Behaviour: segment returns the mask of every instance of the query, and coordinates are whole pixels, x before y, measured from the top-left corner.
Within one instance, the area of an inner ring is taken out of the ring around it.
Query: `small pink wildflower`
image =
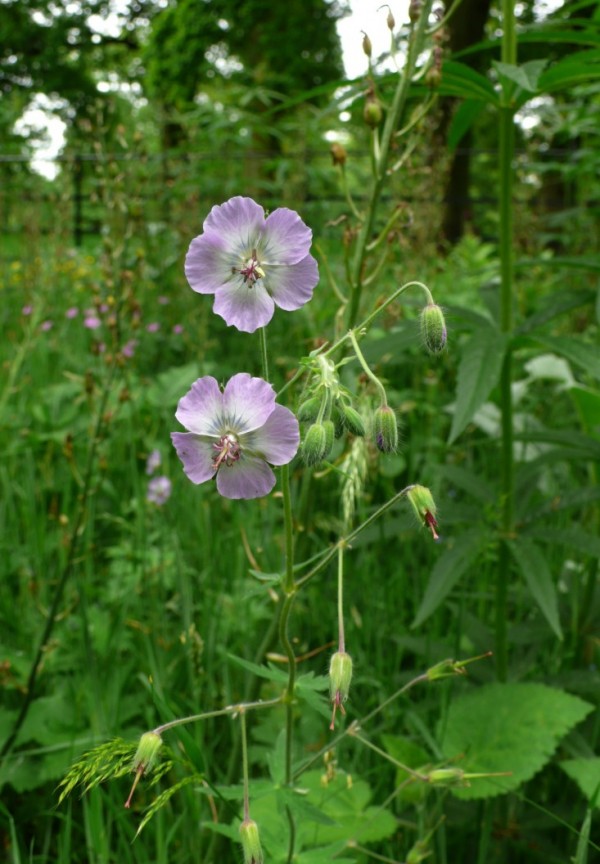
[[[159,506],[164,505],[168,500],[171,494],[172,486],[170,479],[165,476],[158,476],[151,479],[148,485],[147,493],[146,497],[149,502]]]
[[[147,332],[151,333],[155,333],[159,331],[160,327],[160,323],[158,322],[152,322],[148,324],[146,328]]]
[[[79,313],[79,309],[76,307],[71,307],[65,311],[65,317],[68,319],[74,319]]]
[[[53,322],[50,320],[46,320],[40,324],[40,330],[46,332],[52,329],[53,327]]]
[[[130,358],[134,356],[136,345],[137,347],[137,340],[131,339],[122,346],[121,352],[124,357]]]
[[[30,316],[33,312],[33,306],[31,305],[27,305],[22,308],[22,315],[26,316]]]
[[[182,324],[177,324],[173,326],[172,330],[173,334],[178,335],[182,334],[184,332],[184,328]]]
[[[85,318],[83,323],[85,328],[92,329],[97,329],[102,326],[102,322],[100,318],[92,314],[88,314]]]

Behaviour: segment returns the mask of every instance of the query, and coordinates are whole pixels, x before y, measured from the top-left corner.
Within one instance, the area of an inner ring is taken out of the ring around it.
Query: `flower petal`
[[[258,239],[264,228],[265,221],[263,208],[249,197],[235,196],[221,205],[217,205],[212,208],[203,225],[204,231],[214,232],[223,237],[227,244],[228,248],[240,250],[240,254],[245,254],[256,247]]]
[[[297,310],[311,299],[314,288],[318,282],[319,278],[317,262],[311,255],[307,255],[304,259],[292,265],[274,266],[269,267],[265,282],[265,286],[272,296],[277,306],[287,311]]]
[[[229,380],[222,395],[223,403],[222,413],[223,421],[223,432],[231,432],[240,436],[258,429],[264,425],[276,408],[275,403],[276,394],[271,384],[261,378],[253,377],[248,373],[238,373]]]
[[[228,325],[234,326],[241,331],[251,333],[269,323],[273,315],[275,306],[273,300],[262,285],[263,279],[252,285],[250,281],[245,283],[241,277],[227,285],[223,285],[217,290],[213,307],[213,311],[222,317]]]
[[[184,268],[186,277],[192,289],[201,294],[214,294],[219,287],[229,282],[233,278],[232,267],[237,264],[240,258],[231,247],[226,238],[213,232],[206,232],[192,240],[186,256]]]
[[[222,496],[233,499],[247,499],[261,497],[269,494],[275,484],[276,480],[274,473],[263,459],[242,453],[240,460],[230,466],[222,465],[217,474],[217,489]]]
[[[213,461],[215,453],[211,442],[203,439],[196,435],[189,433],[172,432],[171,439],[183,466],[184,472],[193,483],[200,484],[212,478],[215,473]]]
[[[296,212],[287,208],[278,208],[267,217],[264,230],[264,235],[259,245],[259,257],[263,263],[294,264],[301,260],[309,253],[312,237],[312,232]]]
[[[259,428],[247,435],[242,436],[240,443],[243,449],[263,458],[268,462],[274,465],[284,465],[290,462],[297,452],[300,440],[298,420],[290,410],[280,405],[275,405],[274,409],[265,423]]]
[[[186,395],[181,398],[175,415],[177,419],[188,431],[201,435],[210,435],[220,437],[222,434],[223,395],[215,378],[207,376],[195,381]]]

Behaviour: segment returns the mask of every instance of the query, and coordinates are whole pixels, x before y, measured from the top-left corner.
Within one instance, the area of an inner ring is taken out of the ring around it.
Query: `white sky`
[[[390,34],[386,22],[388,8],[376,0],[350,0],[351,14],[338,23],[346,73],[349,78],[355,78],[365,73],[367,67],[366,58],[362,49],[362,30],[368,34],[372,44],[374,58],[390,49]],[[52,102],[43,94],[37,94],[32,100],[29,107],[15,125],[15,131],[25,136],[31,131],[45,131],[45,141],[36,148],[36,156],[32,161],[32,168],[52,180],[58,172],[58,166],[52,161],[59,153],[64,143],[65,123],[52,113]],[[396,21],[396,28],[407,23],[409,0],[390,0],[389,5]],[[94,23],[97,31],[116,35],[119,31],[117,15],[104,21],[96,15]],[[537,0],[538,12],[546,14],[562,5],[563,0]],[[129,0],[112,0],[115,11],[128,5]]]

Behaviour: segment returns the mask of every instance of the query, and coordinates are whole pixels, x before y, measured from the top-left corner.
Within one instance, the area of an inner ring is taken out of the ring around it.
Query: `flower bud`
[[[331,419],[323,422],[326,434],[326,443],[325,450],[324,454],[322,458],[324,459],[328,457],[333,447],[334,442],[336,435],[336,428],[334,423]]]
[[[395,20],[393,15],[391,11],[388,6],[388,14],[386,19],[387,27],[392,33],[395,27]]]
[[[383,116],[381,105],[378,99],[372,96],[367,99],[365,105],[363,115],[365,123],[372,129],[377,128],[381,123]]]
[[[372,54],[372,44],[370,39],[368,35],[363,31],[363,40],[362,45],[363,51],[368,58],[371,58]]]
[[[334,434],[333,424],[331,424],[331,433],[326,427],[325,423],[315,423],[309,427],[302,445],[302,456],[307,466],[313,466],[319,464],[325,458],[332,446]],[[331,443],[328,442],[331,436]]]
[[[374,426],[375,442],[379,450],[385,453],[392,453],[396,451],[398,446],[398,425],[394,411],[387,405],[382,405],[376,411],[374,417]]]
[[[425,75],[425,82],[429,87],[434,88],[438,88],[442,80],[442,74],[441,70],[436,66],[431,66],[427,71]]]
[[[339,651],[332,655],[329,672],[330,686],[330,694],[333,705],[333,711],[330,729],[334,728],[335,715],[338,707],[343,715],[345,713],[343,703],[347,700],[352,676],[353,666],[351,656],[345,652]]]
[[[411,0],[409,7],[409,18],[412,24],[417,22],[420,16],[422,7],[422,0]]]
[[[365,426],[361,416],[352,406],[345,405],[341,405],[340,408],[346,428],[353,434],[362,438],[366,433]]]
[[[343,166],[347,159],[347,152],[341,144],[334,142],[331,146],[330,151],[334,165],[338,165]]]
[[[464,771],[458,768],[441,768],[430,771],[427,777],[428,781],[433,785],[448,787],[464,786],[468,786],[469,784],[465,777]]]
[[[412,507],[417,518],[422,525],[430,529],[434,540],[439,539],[436,529],[438,524],[435,517],[437,509],[429,488],[419,485],[414,485],[407,491],[407,498]]]
[[[447,331],[444,316],[440,307],[436,304],[430,303],[423,308],[420,316],[421,332],[423,340],[428,351],[433,354],[439,353],[444,349],[447,339]]]
[[[135,773],[135,777],[128,797],[125,803],[125,809],[130,807],[134,792],[140,779],[144,773],[152,769],[156,762],[158,753],[162,745],[162,740],[160,735],[156,732],[147,732],[142,735],[132,763],[132,769]]]
[[[240,825],[239,831],[244,857],[244,864],[263,864],[264,858],[261,846],[258,827],[255,821],[247,817]]]
[[[318,416],[321,404],[321,400],[318,396],[314,396],[301,403],[297,412],[297,417],[300,422],[314,422]]]

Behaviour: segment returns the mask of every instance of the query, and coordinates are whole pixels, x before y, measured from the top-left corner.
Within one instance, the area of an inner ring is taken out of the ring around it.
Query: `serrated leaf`
[[[278,791],[281,798],[294,814],[303,819],[323,825],[336,825],[335,821],[320,808],[318,808],[311,804],[304,795],[293,789],[283,787]]]
[[[480,407],[485,402],[491,391],[498,381],[505,353],[506,337],[496,329],[490,326],[482,326],[472,334],[471,338],[464,347],[458,372],[457,395],[449,443],[453,443],[465,428]]]
[[[433,568],[424,596],[411,627],[418,627],[437,609],[472,563],[477,559],[485,543],[485,539],[482,535],[481,528],[476,530],[470,531],[460,536],[454,541],[447,541],[447,549]]]
[[[509,542],[509,548],[524,578],[533,598],[559,640],[563,638],[558,611],[557,592],[548,566],[541,550],[531,541],[521,536]]]
[[[494,66],[498,72],[501,80],[503,79],[518,85],[523,90],[530,93],[538,92],[538,81],[542,72],[547,65],[548,61],[544,60],[532,60],[520,65],[509,64],[498,61],[493,61]]]
[[[586,759],[578,759],[566,760],[560,763],[561,769],[577,784],[581,791],[588,801],[595,800],[595,808],[600,807],[600,756]]]
[[[588,83],[600,76],[600,51],[596,49],[571,54],[558,61],[541,75],[538,84],[541,91],[551,93],[581,83]]]
[[[593,706],[577,697],[558,689],[535,683],[493,683],[471,691],[451,703],[443,731],[441,747],[446,756],[467,773],[480,773],[511,772],[511,776],[473,779],[469,788],[452,790],[461,799],[478,799],[492,797],[517,789],[522,783],[530,779],[547,764],[562,737],[593,710]]]

